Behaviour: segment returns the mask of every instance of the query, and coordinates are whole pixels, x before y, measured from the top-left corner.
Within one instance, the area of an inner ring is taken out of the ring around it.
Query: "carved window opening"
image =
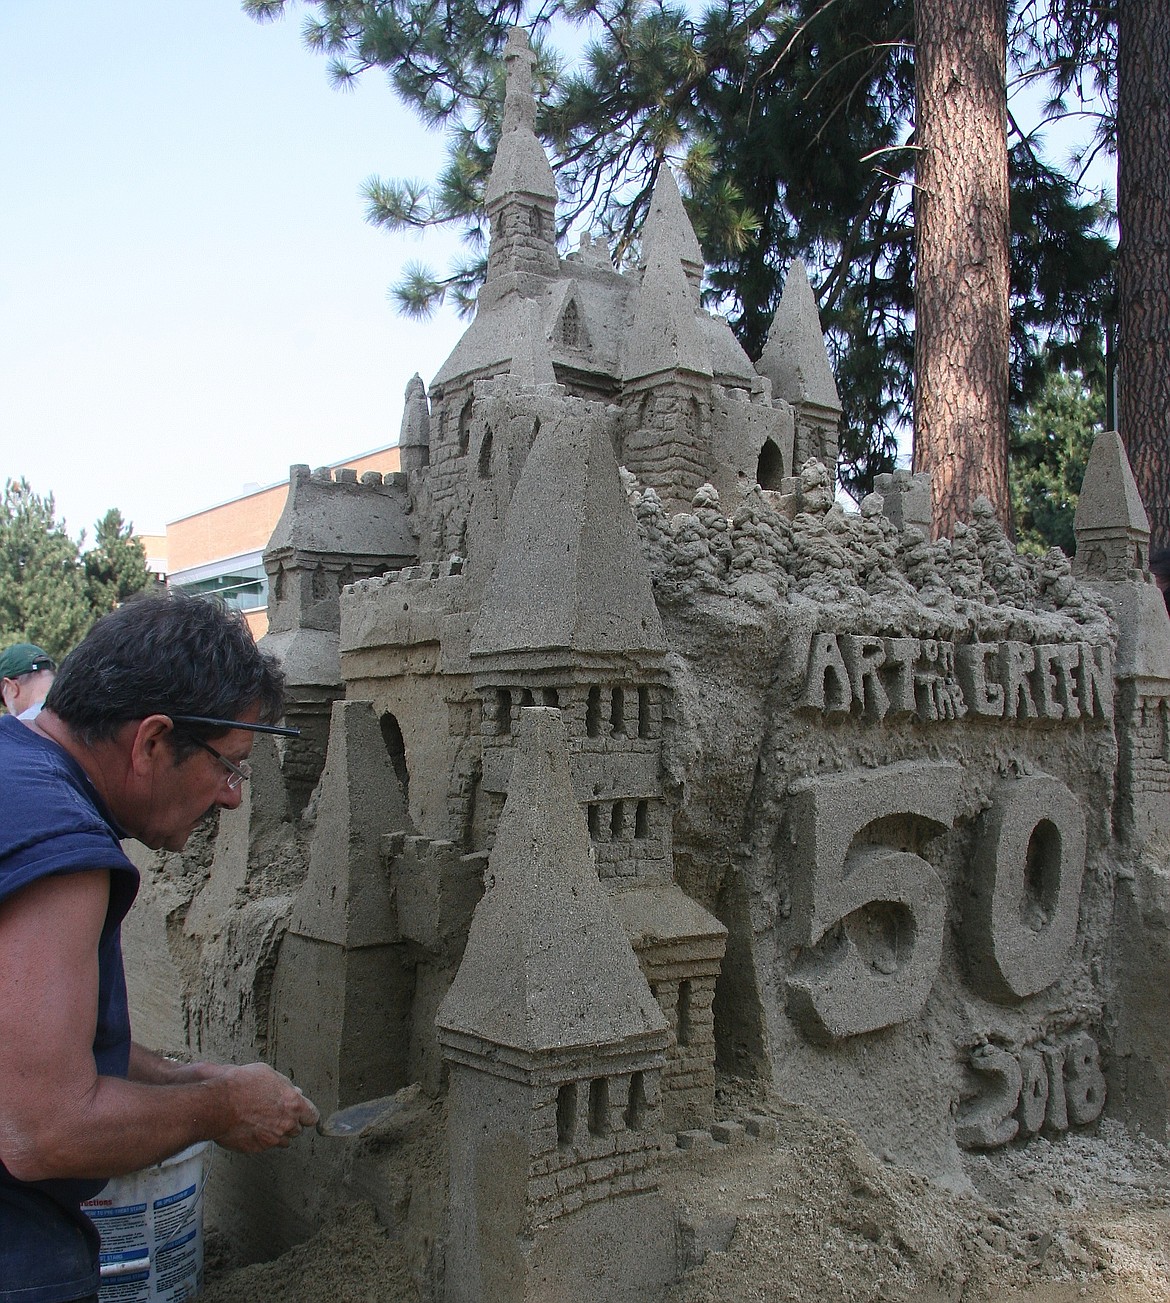
[[[624,831],[625,815],[624,802],[618,801],[612,805],[610,820],[610,830],[611,840],[621,840]]]
[[[512,709],[512,701],[511,692],[507,689],[500,689],[497,698],[496,714],[498,735],[507,735],[511,733],[512,721],[511,715]]]
[[[590,837],[594,841],[599,840],[601,827],[600,808],[596,803],[590,803],[587,808],[587,824]]]
[[[272,592],[274,602],[278,602],[283,599],[284,593],[284,570],[283,566],[278,566],[275,571],[272,583]]]
[[[761,488],[768,490],[780,490],[783,477],[783,459],[779,446],[769,437],[764,443],[759,455],[756,478]]]
[[[566,347],[575,348],[580,347],[580,316],[578,307],[575,301],[571,301],[566,307],[562,317],[561,326],[561,336],[562,342]]]
[[[575,1081],[562,1084],[558,1090],[556,1111],[558,1147],[568,1148],[572,1143],[576,1128],[578,1090]]]
[[[396,717],[389,711],[380,716],[380,729],[385,747],[395,773],[402,789],[404,800],[409,800],[409,786],[410,778],[403,735]]]
[[[472,399],[468,398],[461,408],[458,420],[458,432],[459,454],[466,454],[469,450],[472,409]]]
[[[546,687],[541,689],[541,697],[542,705],[546,707],[557,708],[559,705],[559,699],[558,690],[554,687]]]
[[[647,1104],[643,1071],[635,1071],[630,1078],[627,1105],[625,1112],[625,1122],[628,1129],[632,1131],[641,1130],[645,1124],[647,1111]]]
[[[685,428],[688,440],[692,444],[698,443],[702,428],[702,412],[698,401],[692,397],[687,404],[685,415]]]
[[[601,728],[601,694],[600,687],[594,686],[588,690],[586,716],[586,732],[588,737],[593,738],[600,736]]]
[[[646,839],[649,835],[649,803],[645,799],[637,802],[635,813],[635,820],[634,837],[638,840]]]
[[[692,984],[691,979],[683,979],[679,984],[677,1008],[677,1016],[676,1037],[679,1045],[687,1045],[691,1043],[693,1033],[692,1012]]]
[[[330,596],[330,580],[329,576],[323,567],[319,565],[313,569],[311,583],[311,592],[313,601],[322,601]]]
[[[612,689],[610,720],[611,734],[616,737],[625,736],[625,697],[623,688],[619,686]]]
[[[597,1078],[590,1081],[588,1127],[591,1135],[598,1137],[606,1135],[608,1131],[609,1103],[609,1084],[607,1078]]]
[[[539,207],[533,206],[529,211],[529,226],[531,234],[538,238],[543,238],[544,232],[544,224],[543,215]]]
[[[483,480],[490,478],[491,470],[493,435],[492,431],[488,428],[481,443],[477,469],[478,477]]]
[[[529,687],[522,690],[521,701],[521,707],[530,707],[534,705],[534,698],[532,690]]]
[[[639,687],[638,692],[638,738],[646,739],[651,736],[651,721],[650,692],[648,687]]]

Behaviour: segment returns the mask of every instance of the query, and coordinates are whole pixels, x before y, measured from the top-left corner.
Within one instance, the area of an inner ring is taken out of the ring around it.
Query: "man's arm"
[[[133,1041],[131,1048],[128,1076],[130,1080],[146,1084],[163,1085],[187,1084],[217,1077],[230,1070],[230,1066],[203,1061],[184,1062],[166,1057]]]
[[[0,1159],[16,1179],[114,1176],[148,1166],[199,1141],[209,1139],[248,1153],[283,1145],[317,1119],[316,1109],[288,1080],[264,1064],[222,1068],[194,1079],[164,1084],[97,1075],[92,1049],[98,1002],[98,946],[109,900],[109,880],[106,872],[84,872],[49,877],[26,887],[0,906]],[[132,1054],[132,1066],[149,1075],[154,1067],[142,1051]]]

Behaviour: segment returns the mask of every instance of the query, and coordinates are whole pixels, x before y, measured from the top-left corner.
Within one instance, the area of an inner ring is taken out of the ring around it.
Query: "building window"
[[[594,686],[589,688],[587,699],[586,722],[586,732],[588,737],[595,738],[599,736],[601,731],[601,692],[600,687]]]
[[[757,481],[761,488],[768,490],[780,490],[782,486],[783,472],[783,459],[779,446],[769,437],[764,443],[759,455],[757,470]]]
[[[625,695],[622,687],[613,687],[611,697],[610,723],[611,735],[615,737],[625,736]]]
[[[647,739],[651,734],[651,708],[650,691],[648,687],[643,686],[638,688],[638,738]]]
[[[558,1091],[556,1112],[558,1145],[563,1148],[569,1147],[572,1143],[576,1127],[577,1101],[577,1082],[562,1084]]]
[[[402,790],[404,801],[409,801],[409,788],[410,778],[407,764],[405,744],[400,725],[393,713],[387,712],[380,717],[380,729],[386,750]]]
[[[679,1046],[688,1045],[691,1041],[693,1032],[692,1015],[692,984],[690,979],[684,979],[680,982],[678,992],[676,1038]]]
[[[172,576],[169,587],[194,595],[217,597],[228,607],[244,611],[260,610],[268,606],[269,581],[261,560],[254,564],[234,565],[229,561],[224,564],[224,569],[218,573],[185,580],[180,576]]]
[[[608,1081],[605,1077],[590,1081],[589,1112],[588,1124],[590,1133],[595,1137],[602,1137],[608,1133],[609,1098]]]
[[[632,1131],[641,1130],[645,1122],[647,1106],[643,1071],[635,1071],[631,1076],[630,1080],[625,1120],[627,1128]]]

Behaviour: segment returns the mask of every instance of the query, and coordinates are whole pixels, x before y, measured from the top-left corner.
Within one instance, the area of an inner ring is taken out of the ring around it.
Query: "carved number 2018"
[[[794,792],[791,813],[799,856],[808,867],[793,887],[794,918],[801,954],[787,981],[789,1011],[810,1039],[832,1041],[893,1025],[913,1016],[923,1008],[938,970],[946,924],[946,892],[934,868],[915,852],[886,844],[878,821],[895,816],[945,828],[954,824],[961,773],[958,765],[913,763],[835,774],[809,780]],[[1085,819],[1071,791],[1055,778],[1037,775],[1000,782],[979,828],[964,933],[971,975],[985,994],[998,1000],[1020,998],[1044,988],[1059,976],[1075,936],[1085,855]],[[870,824],[876,827],[870,838],[858,837]]]

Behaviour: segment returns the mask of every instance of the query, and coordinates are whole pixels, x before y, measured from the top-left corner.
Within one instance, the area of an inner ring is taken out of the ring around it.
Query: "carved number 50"
[[[794,915],[801,952],[787,982],[789,1012],[812,1040],[832,1041],[893,1025],[917,1014],[923,1008],[938,971],[946,922],[946,892],[934,868],[914,851],[891,844],[890,826],[909,830],[917,820],[944,829],[955,822],[960,784],[959,766],[913,763],[829,775],[807,781],[794,792],[791,812],[798,859],[808,869],[793,886]],[[1039,775],[1001,781],[980,824],[963,932],[972,976],[985,995],[1001,1000],[1018,999],[1043,989],[1060,975],[1075,937],[1085,856],[1085,818],[1071,791],[1055,778]]]

